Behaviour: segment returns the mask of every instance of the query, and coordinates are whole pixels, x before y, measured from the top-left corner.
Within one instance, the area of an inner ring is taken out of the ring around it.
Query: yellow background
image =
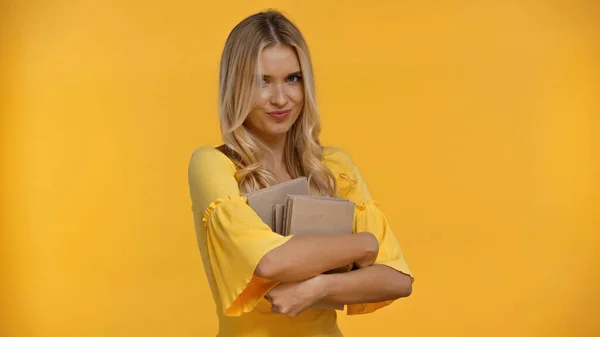
[[[597,1],[284,1],[5,1],[0,5],[1,193],[1,337],[79,336],[215,336],[217,325],[213,304],[196,245],[187,184],[187,165],[191,152],[198,146],[220,144],[216,109],[219,56],[228,32],[244,17],[269,6],[279,8],[298,24],[308,41],[314,61],[325,144],[342,147],[353,155],[391,222],[416,279],[413,295],[373,314],[359,317],[339,317],[345,336],[600,336],[600,284],[599,259],[600,191],[599,179],[600,7]]]

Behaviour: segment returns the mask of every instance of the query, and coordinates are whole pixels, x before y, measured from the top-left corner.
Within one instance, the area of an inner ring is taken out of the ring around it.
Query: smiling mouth
[[[269,112],[267,113],[272,117],[276,119],[282,119],[286,117],[289,113],[292,110],[283,110],[279,111],[275,111]]]

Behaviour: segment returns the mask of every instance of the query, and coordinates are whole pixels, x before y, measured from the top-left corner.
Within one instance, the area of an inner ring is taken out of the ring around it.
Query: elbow
[[[409,297],[412,293],[412,285],[410,282],[408,285],[401,289],[400,293],[400,297]]]
[[[279,268],[276,266],[278,265],[267,253],[260,261],[255,270],[254,274],[259,277],[265,279],[272,280],[276,281],[280,272]]]
[[[272,280],[275,273],[272,267],[266,264],[259,264],[256,268],[254,274],[260,278]]]
[[[399,277],[398,283],[395,288],[396,288],[397,292],[396,293],[396,297],[399,298],[409,297],[412,293],[412,277],[409,277],[411,276],[405,274],[401,274],[401,277]]]

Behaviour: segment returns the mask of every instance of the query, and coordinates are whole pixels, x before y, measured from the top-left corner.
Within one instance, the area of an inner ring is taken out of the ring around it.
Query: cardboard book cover
[[[251,192],[244,195],[247,198],[249,206],[254,210],[264,223],[268,225],[273,231],[276,231],[273,215],[273,206],[277,204],[285,204],[285,202],[288,194],[309,195],[309,187],[307,177],[301,177],[289,181]]]

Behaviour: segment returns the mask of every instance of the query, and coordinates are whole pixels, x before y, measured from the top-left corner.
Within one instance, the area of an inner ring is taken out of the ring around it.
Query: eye
[[[289,76],[287,80],[289,81],[287,82],[298,82],[303,78],[299,75],[293,75]]]

